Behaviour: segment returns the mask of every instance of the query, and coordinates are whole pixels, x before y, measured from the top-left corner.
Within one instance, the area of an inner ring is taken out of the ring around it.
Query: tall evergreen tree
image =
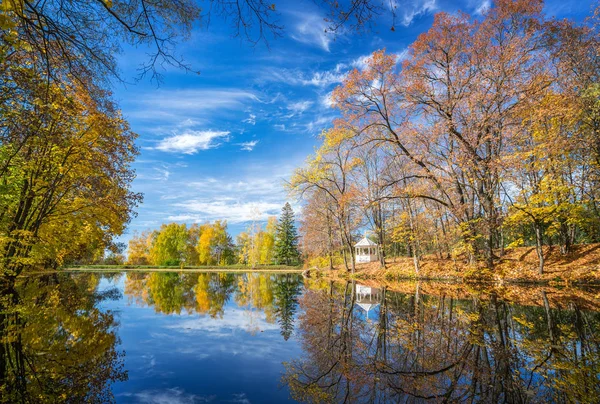
[[[284,263],[287,265],[298,262],[300,255],[298,248],[298,236],[294,221],[294,213],[290,204],[286,202],[286,203],[282,209],[282,213],[277,224],[275,240],[275,258],[278,264]]]

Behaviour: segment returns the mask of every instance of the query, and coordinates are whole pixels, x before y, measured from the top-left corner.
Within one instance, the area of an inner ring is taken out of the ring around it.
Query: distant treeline
[[[263,265],[298,265],[300,256],[297,246],[297,237],[291,205],[287,204],[283,207],[279,220],[274,216],[268,218],[266,225],[255,223],[251,225],[237,236],[235,241],[228,231],[227,222],[219,220],[212,223],[186,225],[175,223],[164,224],[158,229],[134,234],[129,243],[127,258],[122,254],[111,254],[105,258],[91,263],[141,265],[170,266],[221,266],[239,264],[250,266]]]

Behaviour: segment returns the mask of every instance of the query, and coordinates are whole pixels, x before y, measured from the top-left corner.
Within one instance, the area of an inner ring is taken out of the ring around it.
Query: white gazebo
[[[378,260],[378,245],[366,237],[365,237],[355,245],[356,257],[356,263],[363,263],[374,262]]]

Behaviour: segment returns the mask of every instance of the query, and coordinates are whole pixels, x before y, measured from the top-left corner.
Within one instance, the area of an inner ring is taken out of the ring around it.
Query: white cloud
[[[409,53],[408,49],[405,49],[398,53],[396,53],[396,63],[399,63],[405,60],[409,57]]]
[[[255,125],[256,123],[256,115],[254,114],[249,114],[249,117],[247,119],[243,120],[244,123],[248,123],[252,125]]]
[[[181,388],[176,387],[174,388],[168,388],[164,390],[145,390],[132,394],[123,394],[126,396],[133,396],[136,400],[136,402],[152,404],[190,404],[211,402],[215,400],[217,396],[202,396],[194,394],[185,393]]]
[[[241,146],[241,150],[248,151],[252,151],[254,148],[259,142],[258,140],[254,140],[252,141],[244,142],[237,144],[237,145]]]
[[[181,222],[202,222],[226,219],[230,223],[241,223],[256,220],[266,220],[269,216],[278,215],[285,200],[285,195],[282,178],[289,174],[282,171],[280,175],[274,174],[268,177],[253,177],[237,180],[230,178],[204,178],[198,181],[190,181],[185,183],[180,192],[174,192],[178,197],[176,201],[172,201],[172,215],[166,219]]]
[[[155,147],[155,149],[167,152],[189,154],[194,154],[201,150],[206,150],[217,147],[221,144],[217,140],[225,140],[228,136],[230,132],[226,131],[190,131],[186,133],[165,138]]]
[[[210,125],[214,118],[216,112],[221,116],[231,117],[255,103],[264,103],[258,96],[251,92],[238,89],[221,88],[217,89],[160,90],[144,93],[123,103],[123,109],[127,111],[126,115],[128,119],[138,121],[138,126],[143,125],[147,132],[161,133],[167,130],[181,131],[189,129],[195,129],[201,126]]]
[[[261,221],[265,220],[270,216],[279,214],[282,204],[277,202],[271,202],[259,201],[249,202],[227,197],[218,197],[208,199],[193,199],[178,203],[172,205],[189,213],[170,216],[166,219],[174,221],[185,221],[204,222],[218,220],[227,220],[228,223],[239,223],[248,222],[256,220]]]
[[[400,19],[400,23],[405,26],[409,26],[415,18],[424,14],[434,11],[437,7],[436,0],[416,0],[411,4],[405,4],[399,5],[397,1],[394,0],[390,2],[390,6],[394,9]]]
[[[371,54],[367,55],[360,56],[352,61],[351,63],[351,67],[356,68],[359,70],[365,70],[368,66],[368,62],[371,57]]]
[[[233,394],[233,398],[230,401],[230,402],[243,404],[250,404],[251,402],[247,397],[245,393],[241,393],[237,394]]]
[[[213,89],[209,90],[193,89],[192,90],[160,91],[156,91],[145,96],[143,104],[159,107],[165,110],[191,111],[214,110],[237,108],[244,104],[245,101],[260,101],[256,95],[250,92],[237,89]]]
[[[330,52],[330,44],[333,39],[332,34],[326,32],[327,24],[322,16],[314,13],[300,12],[293,12],[294,17],[298,23],[292,27],[294,31],[291,36],[296,41],[321,48],[327,52]]]
[[[369,61],[372,57],[372,53],[367,55],[362,55],[350,62],[350,67],[355,68],[362,71],[367,69]],[[395,53],[396,59],[396,64],[406,59],[409,54],[408,49],[404,49],[399,52]]]
[[[264,71],[262,75],[261,80],[269,82],[278,82],[285,83],[289,85],[325,87],[342,82],[346,76],[346,72],[341,70],[344,65],[339,63],[334,69],[325,71],[316,71],[308,73],[297,70],[283,69],[269,69]]]
[[[158,167],[153,167],[154,171],[158,172],[160,175],[157,179],[165,181],[169,180],[170,172],[167,167],[163,166],[162,168]]]
[[[313,105],[313,101],[299,101],[297,102],[289,103],[286,107],[291,113],[285,117],[289,118],[296,115],[300,115],[301,114],[307,110]]]
[[[333,121],[332,117],[322,116],[321,116],[312,121],[307,123],[306,126],[306,131],[310,133],[313,133],[320,132],[326,128],[332,126],[332,121]]]
[[[334,104],[334,100],[332,98],[332,92],[329,92],[321,97],[320,99],[320,103],[323,107],[328,108],[332,108]]]
[[[304,79],[300,78],[300,82],[304,85],[311,85],[321,87],[329,86],[329,85],[342,82],[347,74],[345,73],[340,73],[335,71],[314,72],[310,79]]]
[[[478,15],[482,15],[486,13],[491,7],[491,1],[489,0],[484,0],[477,4],[475,6],[475,11],[474,13]]]
[[[166,328],[189,334],[189,333],[206,332],[221,335],[230,330],[250,331],[252,332],[256,331],[279,330],[280,326],[276,323],[270,323],[266,321],[266,315],[261,310],[260,312],[254,311],[250,312],[239,308],[233,308],[224,310],[222,318],[201,317],[187,320],[183,320],[173,325],[166,326]]]

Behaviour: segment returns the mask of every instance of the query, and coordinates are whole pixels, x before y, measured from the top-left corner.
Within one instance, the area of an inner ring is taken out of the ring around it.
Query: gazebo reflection
[[[378,306],[379,306],[382,298],[382,292],[380,288],[376,288],[362,285],[356,285],[355,291],[356,297],[356,301],[357,305],[363,309],[366,313],[366,318],[369,319],[369,312]]]

